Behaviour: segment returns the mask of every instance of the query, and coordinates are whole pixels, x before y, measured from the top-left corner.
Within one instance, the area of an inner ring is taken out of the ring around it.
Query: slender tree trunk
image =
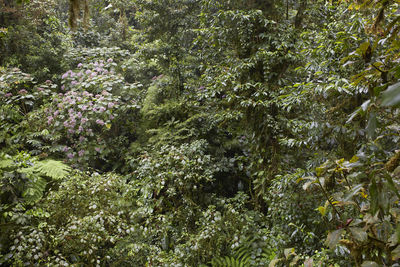
[[[296,29],[300,28],[301,26],[302,21],[304,16],[304,11],[306,10],[307,4],[307,0],[301,0],[299,8],[296,15],[294,25]]]
[[[89,0],[70,0],[69,3],[70,3],[69,10],[69,24],[71,28],[71,30],[75,31],[76,30],[78,25],[78,21],[81,17],[81,2],[83,5],[83,26],[86,31],[87,27],[88,29],[90,16],[89,7]]]
[[[89,4],[89,0],[84,0],[84,9],[83,22],[83,26],[85,30],[87,30],[89,26],[90,13]]]

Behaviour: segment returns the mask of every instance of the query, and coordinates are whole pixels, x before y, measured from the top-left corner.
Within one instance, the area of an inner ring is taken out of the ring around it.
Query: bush
[[[52,190],[31,212],[38,220],[31,220],[20,228],[13,231],[10,235],[13,245],[9,247],[9,251],[3,258],[3,263],[8,263],[30,265],[48,265],[67,266],[71,264],[97,265],[110,263],[109,249],[113,247],[117,241],[121,239],[130,232],[128,222],[129,202],[125,201],[122,196],[125,186],[124,179],[117,175],[109,173],[104,175],[83,173],[77,171],[62,180],[59,185],[58,190]]]

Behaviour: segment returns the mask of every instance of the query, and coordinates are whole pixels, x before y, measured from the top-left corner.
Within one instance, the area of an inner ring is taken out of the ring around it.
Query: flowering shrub
[[[117,94],[136,89],[137,84],[127,84],[121,75],[115,72],[116,65],[111,57],[105,61],[101,60],[89,63],[79,63],[76,70],[69,70],[62,75],[62,86],[61,88],[63,91],[83,89],[93,93],[97,94],[105,90],[111,93]]]
[[[41,145],[41,141],[34,141],[38,149],[46,152],[55,153],[73,163],[103,169],[110,167],[104,163],[113,164],[112,168],[117,168],[116,164],[122,164],[119,160],[127,147],[129,141],[135,139],[135,123],[138,106],[136,98],[140,84],[129,84],[125,82],[121,75],[115,72],[115,65],[113,57],[105,60],[99,59],[92,62],[77,63],[76,68],[69,70],[61,76],[61,93],[53,93],[50,103],[37,112],[31,114],[31,120],[39,119],[35,136],[41,136],[51,145]]]
[[[120,113],[121,102],[120,97],[114,96],[104,90],[101,94],[94,95],[86,91],[80,92],[74,91],[70,91],[66,93],[54,96],[52,104],[44,110],[47,115],[47,123],[51,134],[61,134],[62,138],[59,142],[61,151],[69,161],[83,163],[94,157],[100,157],[104,158],[111,152],[107,145],[107,139],[110,135],[116,118]]]
[[[64,64],[69,68],[73,68],[80,63],[96,61],[101,61],[99,60],[107,61],[111,58],[114,62],[114,66],[118,66],[115,64],[126,58],[130,57],[130,51],[122,49],[118,47],[99,47],[95,48],[81,47],[77,47],[75,48],[71,48],[64,56]],[[112,63],[111,61],[107,63]]]

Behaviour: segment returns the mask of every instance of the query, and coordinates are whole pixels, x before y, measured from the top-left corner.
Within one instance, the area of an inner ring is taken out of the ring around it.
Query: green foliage
[[[49,159],[47,160],[40,161],[34,165],[34,171],[38,173],[51,178],[55,180],[63,179],[64,178],[68,175],[70,171],[70,167],[64,164],[59,161]]]
[[[264,266],[270,262],[275,255],[275,251],[271,247],[271,240],[260,240],[256,237],[254,238],[248,238],[244,240],[240,245],[234,248],[232,252],[232,256],[228,256],[214,257],[211,261],[211,266],[215,267],[226,266],[233,266],[237,267],[248,266]],[[273,239],[272,235],[268,237]]]
[[[400,85],[399,83],[397,83],[389,87],[388,88],[388,89],[383,92],[382,95],[383,100],[382,103],[383,106],[394,106],[399,104],[400,100],[399,101],[400,93],[400,89],[399,91]]]
[[[9,253],[4,255],[2,262],[6,263],[22,261],[31,264],[47,264],[51,265],[68,264],[98,264],[100,261],[105,264],[111,264],[109,250],[132,229],[128,225],[129,202],[123,199],[121,193],[124,192],[125,182],[120,176],[113,174],[100,175],[96,174],[90,175],[78,172],[74,172],[60,181],[58,190],[51,191],[31,213],[38,218],[40,223],[31,220],[29,224],[12,232],[10,236],[13,245],[9,249]]]
[[[222,258],[213,259],[212,264],[212,266],[218,267],[222,266],[237,267],[241,267],[248,266],[249,262],[249,258],[247,255],[247,257],[245,256],[241,258],[237,258],[225,256],[226,257]]]
[[[6,29],[6,34],[0,36],[0,64],[3,66],[17,67],[21,68],[24,72],[32,74],[40,82],[50,79],[55,75],[62,71],[61,62],[62,56],[69,44],[69,38],[64,32],[63,26],[55,12],[55,5],[54,1],[42,0],[36,0],[12,9],[16,7],[5,7],[6,12],[8,9],[13,15],[15,21],[7,21],[7,15],[3,15],[5,25],[0,25]]]
[[[399,65],[399,1],[352,1],[166,0],[119,0],[86,2],[79,9],[77,0],[70,3],[74,32],[67,31],[68,3],[64,1],[31,0],[27,1],[0,1],[0,215],[0,265],[15,266],[110,266],[389,266],[396,265],[400,258],[399,228],[400,174]]]
[[[334,163],[326,163],[316,169],[316,179],[308,178],[312,184],[318,184],[321,190],[325,192],[327,199],[325,206],[317,208],[331,225],[337,225],[338,230],[330,232],[326,240],[326,245],[333,250],[337,245],[345,247],[349,250],[356,264],[369,261],[381,264],[386,261],[392,264],[393,260],[398,258],[396,249],[397,243],[395,236],[397,236],[397,219],[395,204],[399,197],[398,177],[386,170],[393,170],[393,165],[398,166],[397,159],[398,155],[394,155],[384,168],[372,167],[386,158],[380,149],[374,151],[367,145],[358,155],[353,157],[350,161],[338,160]],[[362,172],[366,165],[370,166],[368,172]],[[377,143],[371,145],[376,147]],[[383,247],[388,248],[382,251]]]
[[[44,214],[35,207],[43,198],[47,190],[56,180],[64,178],[70,173],[70,168],[61,162],[49,159],[41,161],[33,157],[26,153],[22,152],[14,156],[10,156],[5,154],[1,154],[0,163],[0,200],[1,198],[0,213],[1,217],[0,222],[0,228],[3,234],[0,240],[2,245],[0,255],[4,256],[4,252],[10,249],[11,235],[14,231],[18,231],[30,222],[34,218],[40,219]],[[0,262],[6,261],[2,258]]]
[[[14,204],[21,201],[17,200],[20,198],[28,204],[32,204],[40,200],[45,190],[48,181],[45,179],[56,180],[66,177],[71,169],[68,166],[58,161],[49,159],[40,161],[23,152],[15,156],[3,155],[0,164],[1,172],[4,176],[2,180],[2,190],[1,197],[6,204]]]

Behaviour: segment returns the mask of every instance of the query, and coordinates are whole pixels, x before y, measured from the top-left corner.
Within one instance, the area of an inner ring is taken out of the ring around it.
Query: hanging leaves
[[[397,106],[400,102],[400,82],[393,85],[389,86],[387,90],[385,90],[382,94],[382,105],[385,106]]]

